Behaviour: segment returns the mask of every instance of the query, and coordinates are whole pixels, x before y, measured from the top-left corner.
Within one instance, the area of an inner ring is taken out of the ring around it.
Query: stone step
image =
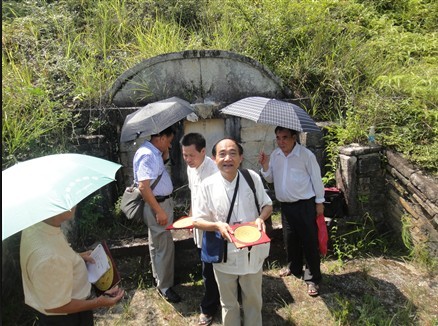
[[[143,237],[136,237],[113,240],[107,240],[108,245],[114,258],[132,256],[140,256],[144,255],[149,256],[149,253],[147,235]],[[189,230],[174,230],[172,233],[175,245],[175,250],[176,252],[188,250],[196,251],[196,247],[194,243],[192,235]],[[281,226],[274,226],[271,236],[271,242],[282,238]]]

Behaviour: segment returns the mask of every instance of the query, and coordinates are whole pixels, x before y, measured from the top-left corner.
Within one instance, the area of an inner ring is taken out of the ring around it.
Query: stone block
[[[389,170],[391,175],[396,179],[405,185],[409,184],[410,183],[408,178],[407,178],[396,169],[392,167],[390,169],[386,169]]]
[[[200,119],[208,119],[214,117],[220,105],[220,103],[194,103],[196,104],[192,104],[193,109],[195,113],[198,117]]]
[[[275,140],[274,127],[272,126],[256,124],[249,120],[245,119],[241,119],[241,138],[242,142],[255,141],[260,141],[275,144]],[[245,123],[244,121],[250,121]],[[248,123],[252,122],[252,124]]]
[[[428,176],[423,175],[420,171],[411,175],[409,179],[413,185],[419,189],[431,202],[438,205],[438,179]]]
[[[385,151],[385,152],[388,164],[394,168],[402,174],[405,178],[409,178],[411,174],[415,172],[416,170],[417,169],[400,155],[392,151],[389,150]]]
[[[322,148],[326,145],[324,141],[322,132],[303,132],[299,133],[299,143],[307,147]]]
[[[358,159],[358,173],[361,175],[367,175],[377,173],[382,170],[380,155],[376,153],[372,153],[374,154],[368,154],[359,156]]]

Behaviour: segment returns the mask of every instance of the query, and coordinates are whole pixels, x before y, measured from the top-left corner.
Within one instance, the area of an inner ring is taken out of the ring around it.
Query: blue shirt
[[[153,194],[156,196],[166,196],[171,194],[173,190],[173,185],[169,174],[164,164],[161,151],[154,146],[153,144],[146,140],[138,149],[135,154],[133,160],[134,180],[137,185],[139,181],[150,180],[150,186],[157,179],[160,174],[162,174],[161,178],[153,190]]]

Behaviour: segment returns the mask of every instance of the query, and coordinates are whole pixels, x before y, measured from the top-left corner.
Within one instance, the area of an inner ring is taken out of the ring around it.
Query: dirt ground
[[[284,256],[281,237],[277,236],[272,239],[270,256],[265,263],[263,283],[263,325],[269,326],[280,325],[376,325],[371,318],[384,316],[394,319],[387,325],[438,325],[438,277],[417,269],[411,264],[398,260],[381,257],[354,260],[341,264],[329,257],[322,262],[323,281],[318,298],[307,295],[304,282],[292,276],[281,279],[278,275]],[[171,304],[160,297],[152,283],[148,254],[132,256],[122,255],[115,258],[122,277],[121,285],[126,291],[125,298],[113,308],[96,311],[96,325],[197,325],[199,310],[198,306],[203,293],[200,265],[196,250],[191,239],[187,239],[184,245],[176,245],[176,283],[175,290],[183,299],[181,303]],[[212,325],[221,325],[220,311],[215,317]]]

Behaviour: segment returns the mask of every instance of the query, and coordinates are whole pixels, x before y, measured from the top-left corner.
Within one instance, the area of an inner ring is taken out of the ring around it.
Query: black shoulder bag
[[[138,222],[143,222],[143,216],[144,200],[140,191],[135,185],[135,181],[131,187],[126,187],[126,188],[122,196],[121,201],[120,208],[127,218],[127,219],[134,220]],[[152,191],[158,183],[161,178],[162,174],[161,173],[150,187]]]
[[[254,182],[248,170],[243,168],[239,170],[241,172],[252,191],[253,192],[255,204],[259,215],[260,215],[260,205],[259,205],[256,193],[255,186]],[[271,216],[265,220],[266,230],[266,234],[268,234],[268,236],[272,233],[273,229],[272,220]]]
[[[227,240],[223,239],[219,231],[204,231],[203,236],[201,250],[201,260],[206,263],[212,263],[227,262]],[[226,223],[229,223],[236,197],[239,185],[240,174],[238,172],[238,175],[234,192]]]

